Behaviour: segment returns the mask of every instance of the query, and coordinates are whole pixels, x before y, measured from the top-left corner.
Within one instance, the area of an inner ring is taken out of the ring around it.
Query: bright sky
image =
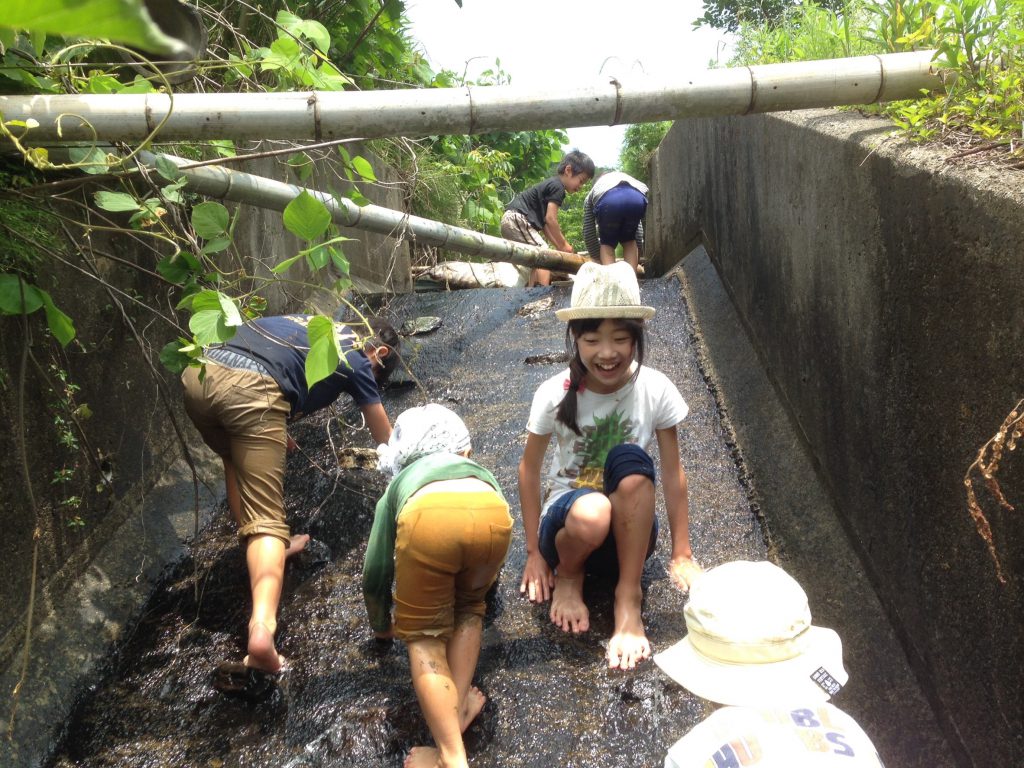
[[[543,84],[572,88],[615,77],[632,80],[644,75],[663,77],[707,68],[710,62],[728,59],[725,34],[711,29],[692,30],[692,22],[704,13],[702,0],[475,0],[463,0],[461,10],[453,0],[407,0],[407,10],[412,34],[421,44],[435,70],[450,69],[461,73],[467,66],[469,79],[493,65],[496,57],[515,85]],[[591,156],[599,166],[617,166],[624,126],[568,129],[570,147],[577,147]]]

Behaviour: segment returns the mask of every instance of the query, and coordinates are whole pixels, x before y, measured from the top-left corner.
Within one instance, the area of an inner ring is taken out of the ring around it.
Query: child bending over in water
[[[566,342],[571,361],[569,369],[545,381],[535,393],[527,426],[527,441],[519,468],[520,501],[526,540],[527,559],[519,589],[533,602],[551,601],[550,619],[565,632],[581,633],[589,630],[589,611],[583,599],[584,574],[618,574],[614,597],[614,630],[606,651],[609,668],[631,669],[652,653],[641,617],[641,576],[645,560],[654,552],[658,528],[655,512],[655,465],[645,449],[657,435],[665,502],[671,537],[670,576],[684,592],[702,571],[692,557],[689,539],[687,480],[679,458],[677,427],[689,409],[675,385],[663,374],[644,365],[644,320],[653,316],[655,309],[640,305],[639,284],[629,263],[619,262],[611,265],[583,264],[575,279],[569,308],[556,311],[558,318],[567,321]],[[557,444],[550,472],[551,490],[542,508],[541,467],[553,433]]]
[[[395,475],[377,505],[364,563],[363,590],[372,630],[379,639],[396,636],[407,644],[413,686],[437,748],[414,747],[405,761],[406,768],[468,766],[462,734],[484,706],[486,696],[471,684],[480,651],[486,593],[495,581],[508,551],[512,525],[509,507],[494,476],[469,458],[471,443],[467,427],[455,413],[437,404],[409,409],[398,416],[388,443],[378,448],[381,469]],[[393,622],[391,615],[393,581],[395,610]]]

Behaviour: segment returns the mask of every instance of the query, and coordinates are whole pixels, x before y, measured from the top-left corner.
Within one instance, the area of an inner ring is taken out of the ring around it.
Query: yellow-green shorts
[[[402,640],[450,637],[456,624],[471,616],[483,617],[485,612],[485,596],[495,581],[508,551],[513,523],[508,505],[497,492],[430,492],[413,499],[405,505],[398,517],[395,553],[395,634]]]

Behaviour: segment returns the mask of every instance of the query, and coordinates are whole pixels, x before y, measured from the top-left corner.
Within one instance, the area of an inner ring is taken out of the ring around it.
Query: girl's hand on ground
[[[554,586],[554,576],[544,557],[538,552],[528,555],[521,582],[520,589],[521,594],[525,594],[531,602],[541,603],[549,600]]]
[[[670,575],[673,582],[678,588],[684,592],[688,592],[690,588],[704,571],[696,561],[688,557],[680,556],[672,559],[669,569]]]

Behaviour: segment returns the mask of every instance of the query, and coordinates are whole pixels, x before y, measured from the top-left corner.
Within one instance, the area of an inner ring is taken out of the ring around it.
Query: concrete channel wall
[[[97,664],[132,625],[164,568],[182,556],[182,543],[194,531],[196,487],[171,420],[173,416],[190,446],[199,472],[199,508],[205,516],[223,493],[220,464],[204,447],[180,407],[180,384],[158,361],[160,348],[187,327],[187,313],[174,313],[178,291],[155,276],[153,252],[137,246],[135,238],[91,232],[96,272],[119,290],[109,293],[89,275],[85,260],[74,252],[70,240],[84,235],[70,223],[61,245],[68,262],[52,261],[35,280],[76,323],[78,339],[61,353],[46,337],[39,317],[32,315],[24,400],[25,430],[35,505],[27,496],[16,429],[21,408],[20,379],[25,336],[20,317],[0,317],[0,421],[8,438],[0,462],[0,512],[3,516],[5,553],[0,566],[0,722],[15,724],[10,738],[0,739],[0,766],[36,766],[49,749],[77,695],[97,677]],[[221,255],[224,271],[242,270],[253,278],[249,288],[267,299],[269,313],[316,310],[330,315],[339,307],[336,295],[324,288],[340,275],[315,278],[299,263],[288,272],[288,280],[269,284],[270,267],[295,254],[302,245],[284,229],[280,213],[228,204],[237,214],[235,250]],[[408,246],[396,239],[352,230],[341,231],[352,240],[344,244],[355,284],[365,291],[407,291],[411,286]],[[363,193],[376,204],[401,209],[402,197],[394,172],[373,159],[380,185],[363,185]],[[282,156],[235,164],[239,170],[298,183]],[[24,684],[16,697],[9,695],[22,676],[28,607],[34,584],[34,620]],[[60,400],[70,398],[85,429],[85,439],[72,428],[55,429],[55,419],[69,420]],[[348,183],[319,165],[305,185],[345,189]],[[54,483],[55,472],[75,467],[71,483]],[[68,431],[84,450],[68,450],[61,438]],[[67,207],[68,220],[82,219],[80,209]],[[108,487],[100,479],[104,469],[112,476]],[[366,154],[362,148],[349,146],[351,154]]]
[[[778,115],[678,121],[653,159],[649,243],[656,273],[665,272],[695,246],[703,244],[757,354],[749,365],[763,365],[803,442],[963,766],[1016,766],[1024,764],[1022,608],[1021,588],[1024,577],[1024,456],[1006,452],[996,477],[1011,509],[1001,507],[987,490],[978,492],[1007,583],[1000,583],[993,561],[969,514],[963,478],[972,461],[1024,394],[1024,302],[1024,176],[1020,171],[962,167],[946,161],[951,151],[921,148],[891,137],[887,122],[849,112],[817,110]],[[729,408],[733,423],[744,420],[742,409]]]

